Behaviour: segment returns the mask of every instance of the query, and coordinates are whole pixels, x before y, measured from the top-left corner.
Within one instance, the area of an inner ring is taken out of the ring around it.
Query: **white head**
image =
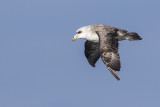
[[[76,31],[76,35],[72,38],[72,42],[73,41],[77,39],[83,39],[95,42],[98,42],[99,40],[99,39],[98,35],[94,32],[92,27],[90,26],[85,26],[80,28]]]

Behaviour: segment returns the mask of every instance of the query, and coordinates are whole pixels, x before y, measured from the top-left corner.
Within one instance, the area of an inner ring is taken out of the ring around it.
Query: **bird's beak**
[[[79,38],[78,37],[76,34],[72,39],[72,41],[74,41]]]
[[[75,41],[75,38],[72,38],[72,41]]]

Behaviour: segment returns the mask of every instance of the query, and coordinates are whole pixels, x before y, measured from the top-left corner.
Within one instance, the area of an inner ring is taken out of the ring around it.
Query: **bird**
[[[92,67],[95,67],[95,65],[99,58],[101,57],[101,58],[103,62],[114,77],[119,81],[121,80],[116,72],[116,71],[120,71],[121,66],[119,52],[118,54],[118,49],[119,41],[126,40],[132,41],[133,40],[142,40],[142,39],[137,33],[133,32],[129,32],[126,30],[121,29],[119,28],[104,24],[92,24],[94,25],[90,25],[84,26],[82,27],[77,30],[75,35],[72,39],[72,41],[75,41],[77,39],[82,39],[86,40],[85,43],[85,48],[84,52],[87,59],[89,63]]]

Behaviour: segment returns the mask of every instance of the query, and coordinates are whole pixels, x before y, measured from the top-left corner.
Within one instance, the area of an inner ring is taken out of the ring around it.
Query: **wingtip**
[[[94,67],[96,66],[91,64],[92,67]]]
[[[114,77],[119,81],[120,81],[120,79],[117,74],[112,68],[108,67],[109,70]]]
[[[119,80],[117,81],[120,82],[120,78],[119,77],[115,79]]]

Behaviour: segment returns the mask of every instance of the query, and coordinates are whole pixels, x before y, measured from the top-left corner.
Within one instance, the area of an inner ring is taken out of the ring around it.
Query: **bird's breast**
[[[97,34],[91,34],[87,36],[87,40],[90,41],[94,42],[99,43],[99,38]]]

